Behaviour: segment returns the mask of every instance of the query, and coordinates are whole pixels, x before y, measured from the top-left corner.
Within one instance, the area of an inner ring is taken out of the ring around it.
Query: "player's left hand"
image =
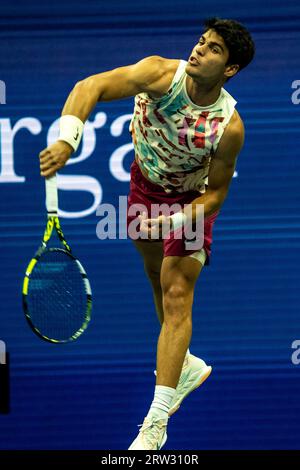
[[[169,217],[162,215],[157,218],[147,218],[145,211],[139,216],[140,226],[140,235],[142,239],[148,239],[151,241],[159,240],[166,237],[166,235],[170,232],[171,226],[171,222]]]

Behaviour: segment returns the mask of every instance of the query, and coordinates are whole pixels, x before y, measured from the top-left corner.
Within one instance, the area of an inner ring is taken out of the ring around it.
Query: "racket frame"
[[[57,213],[57,208],[58,204],[57,199],[57,188],[56,175],[46,179],[46,195],[47,217],[48,218],[41,245],[36,252],[34,256],[28,264],[23,282],[22,295],[23,309],[25,317],[34,333],[39,337],[46,341],[53,343],[66,343],[76,340],[86,329],[91,319],[92,301],[92,294],[90,284],[85,271],[81,263],[73,254],[70,247],[67,242],[63,233]],[[41,332],[34,324],[30,316],[29,308],[27,300],[29,281],[34,268],[39,259],[47,251],[57,251],[62,252],[76,262],[83,280],[87,298],[87,304],[83,325],[70,337],[63,340],[59,340],[45,336]],[[48,248],[48,243],[53,233],[54,228],[63,247],[63,248],[52,247]]]

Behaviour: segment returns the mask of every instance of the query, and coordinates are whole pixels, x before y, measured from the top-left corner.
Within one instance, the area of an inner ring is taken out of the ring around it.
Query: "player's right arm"
[[[164,94],[167,90],[177,67],[178,61],[174,60],[165,59],[159,56],[151,56],[143,59],[135,64],[118,68],[105,72],[90,76],[83,80],[77,83],[69,95],[62,110],[62,116],[76,116],[84,123],[99,101],[111,101],[133,96],[142,92],[146,92],[155,96]],[[46,177],[50,176],[63,167],[73,151],[73,147],[63,140],[59,140],[40,152],[40,161],[41,175]]]
[[[62,115],[70,114],[78,117],[85,123],[98,101],[111,101],[134,96],[142,92],[152,93],[164,92],[166,79],[166,73],[171,67],[170,60],[157,56],[150,56],[132,65],[121,67],[105,72],[93,75],[77,83],[68,98],[63,108]]]

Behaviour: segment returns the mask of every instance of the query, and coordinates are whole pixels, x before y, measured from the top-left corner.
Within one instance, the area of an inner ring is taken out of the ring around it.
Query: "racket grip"
[[[58,209],[58,201],[57,182],[57,178],[56,174],[52,176],[47,178],[46,178],[45,182],[46,190],[46,206],[48,214],[57,215]]]

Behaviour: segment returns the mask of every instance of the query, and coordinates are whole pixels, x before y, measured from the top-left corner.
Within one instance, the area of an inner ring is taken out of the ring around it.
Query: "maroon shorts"
[[[162,187],[151,182],[144,177],[140,170],[135,160],[131,166],[131,171],[130,190],[128,198],[128,209],[134,204],[142,204],[147,208],[148,214],[151,214],[151,204],[166,204],[170,206],[175,203],[179,204],[183,208],[185,204],[189,204],[200,195],[198,191],[190,191],[183,193],[174,192],[170,193],[166,193]],[[163,248],[164,256],[187,256],[199,250],[199,248],[194,250],[186,249],[185,239],[183,236],[179,239],[174,238],[174,233],[171,232],[169,237],[163,239]],[[209,258],[211,254],[212,235],[213,225],[219,212],[219,211],[204,219],[204,238],[203,247],[207,254],[205,265],[209,265]],[[136,219],[136,216],[129,216],[127,210],[127,228],[132,221]]]

